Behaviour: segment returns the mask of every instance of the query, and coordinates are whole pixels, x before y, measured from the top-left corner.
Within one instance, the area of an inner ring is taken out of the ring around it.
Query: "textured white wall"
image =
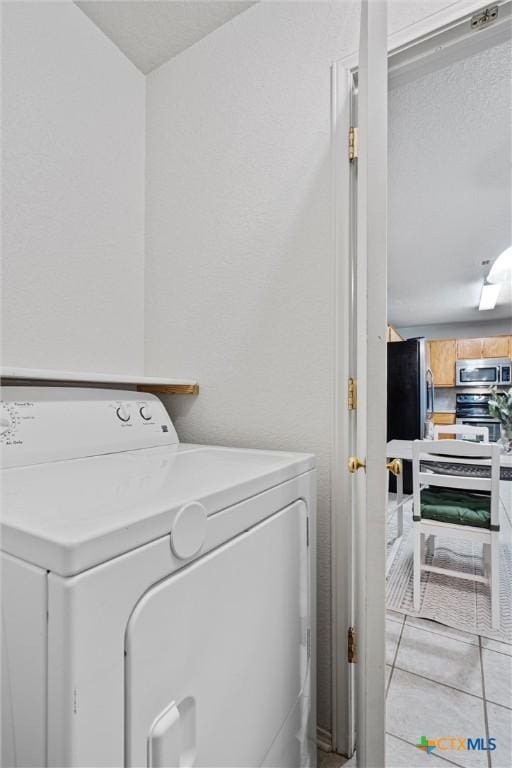
[[[318,710],[320,726],[331,729],[331,643],[330,510],[329,487],[332,332],[331,278],[333,261],[330,148],[330,64],[357,48],[359,6],[357,2],[258,3],[147,77],[146,370],[156,375],[171,369],[198,376],[202,393],[197,400],[169,398],[170,409],[182,440],[309,451],[316,453],[319,472],[318,543]],[[389,28],[393,31],[438,10],[449,2],[397,3],[391,10]]]
[[[318,569],[319,687],[324,694],[319,703],[320,722],[330,728],[330,571],[329,460],[332,324],[331,287],[332,229],[329,154],[330,62],[352,47],[359,18],[347,6],[279,3],[254,7],[147,77],[147,176],[146,369],[157,375],[171,366],[183,375],[194,373],[202,385],[199,399],[171,402],[171,410],[181,440],[315,452],[319,470],[318,546],[321,556]]]
[[[145,78],[73,3],[67,2],[3,3],[3,361],[4,365],[101,371],[138,372],[143,371],[144,197],[144,118]]]

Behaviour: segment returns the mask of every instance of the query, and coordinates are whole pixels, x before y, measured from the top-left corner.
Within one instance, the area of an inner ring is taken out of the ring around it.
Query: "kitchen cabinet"
[[[399,342],[404,341],[403,337],[396,331],[396,329],[391,326],[388,325],[388,330],[387,341],[390,342]]]
[[[474,339],[457,339],[457,359],[480,359],[482,356],[482,346],[483,338],[476,338]]]
[[[434,383],[436,387],[455,387],[456,342],[455,338],[443,340],[435,340],[428,342],[429,366],[433,372]]]
[[[451,425],[456,423],[456,418],[455,413],[451,412],[434,412],[432,418],[433,423],[439,425]]]
[[[494,337],[488,337],[469,339],[457,339],[457,359],[505,358],[508,358],[511,354],[511,336],[496,336]]]
[[[482,338],[482,356],[485,358],[505,358],[509,357],[510,351],[510,336],[499,336],[495,337]]]
[[[456,417],[455,413],[451,412],[434,412],[432,416],[432,420],[435,425],[452,425],[456,423]],[[455,439],[455,434],[449,433],[440,434],[438,439]]]

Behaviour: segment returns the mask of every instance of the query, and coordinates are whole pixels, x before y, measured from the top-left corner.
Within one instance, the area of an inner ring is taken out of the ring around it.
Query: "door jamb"
[[[353,112],[354,75],[357,70],[358,54],[354,53],[333,63],[331,70],[331,156],[334,221],[334,254],[332,270],[333,302],[333,356],[331,464],[331,554],[332,602],[332,751],[351,757],[355,748],[354,669],[347,661],[347,629],[353,625],[353,568],[354,564],[353,527],[351,516],[352,492],[347,467],[352,442],[351,435],[354,425],[354,416],[347,408],[348,380],[354,371],[350,348],[353,324],[352,313],[352,279],[353,239],[351,199],[354,193],[354,169],[348,158],[348,133]],[[464,24],[472,15],[483,7],[481,0],[461,0],[388,36],[388,56],[402,52],[429,38]],[[509,0],[497,0],[496,5],[507,5]]]
[[[333,417],[331,464],[331,568],[332,590],[332,721],[333,725],[332,750],[351,757],[354,751],[355,711],[354,705],[355,683],[353,666],[347,663],[348,628],[353,625],[353,578],[352,485],[346,468],[353,443],[354,415],[348,408],[348,379],[354,372],[351,347],[353,291],[353,256],[352,237],[354,233],[350,224],[352,186],[350,177],[354,171],[348,160],[348,137],[352,116],[352,93],[353,75],[358,56],[351,56],[332,66],[332,113],[331,133],[334,205],[334,230],[335,252],[332,280],[334,297],[333,370]]]

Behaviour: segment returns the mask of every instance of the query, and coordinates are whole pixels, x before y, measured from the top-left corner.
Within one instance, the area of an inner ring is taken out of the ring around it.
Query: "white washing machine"
[[[2,766],[181,766],[218,766],[295,768],[315,765],[314,583],[315,459],[310,455],[180,444],[169,416],[158,398],[137,392],[70,388],[5,387],[2,396],[2,502],[1,537],[2,597]]]

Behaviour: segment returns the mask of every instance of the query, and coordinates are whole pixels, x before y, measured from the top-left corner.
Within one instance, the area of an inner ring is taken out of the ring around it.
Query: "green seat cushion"
[[[490,504],[491,500],[489,492],[480,492],[438,487],[433,486],[421,490],[421,517],[447,523],[486,528],[490,528]]]

